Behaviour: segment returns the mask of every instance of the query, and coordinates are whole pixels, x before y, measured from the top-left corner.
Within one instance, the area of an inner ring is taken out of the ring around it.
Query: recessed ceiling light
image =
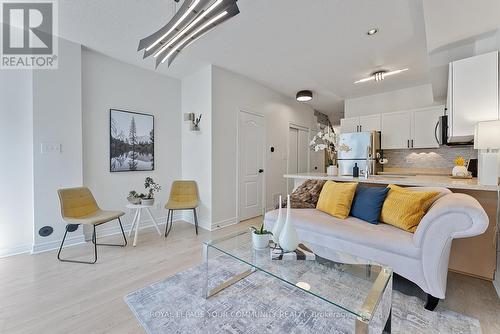
[[[401,73],[410,69],[406,68],[403,69],[395,70],[393,71],[379,70],[372,73],[369,77],[358,80],[354,82],[355,84],[360,83],[371,81],[381,82],[382,81],[387,77],[393,75]]]
[[[296,100],[300,102],[306,102],[312,100],[313,96],[313,95],[312,91],[308,90],[301,90],[303,91],[299,91],[296,95]]]
[[[368,30],[366,34],[370,36],[374,35],[379,31],[378,28],[373,28],[369,30]]]

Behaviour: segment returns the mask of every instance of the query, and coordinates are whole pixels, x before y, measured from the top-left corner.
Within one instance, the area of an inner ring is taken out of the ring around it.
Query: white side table
[[[131,228],[128,235],[130,237],[135,227],[135,233],[134,238],[133,245],[135,248],[137,241],[138,233],[141,216],[142,209],[146,209],[145,210],[151,219],[157,231],[160,236],[162,235],[155,219],[151,213],[149,209],[153,207],[153,205],[132,204],[128,204],[126,207],[131,210],[135,211],[133,220]]]

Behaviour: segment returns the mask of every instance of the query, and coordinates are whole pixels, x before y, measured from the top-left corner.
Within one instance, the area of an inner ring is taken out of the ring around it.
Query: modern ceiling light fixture
[[[213,29],[218,25],[239,14],[239,9],[235,0],[185,0],[181,7],[168,23],[158,31],[147,37],[140,40],[138,48],[138,51],[144,50],[143,59],[153,55],[156,59],[156,68],[162,63],[168,61],[169,66],[181,51],[185,49],[194,42]],[[173,0],[177,2],[180,0]]]
[[[296,95],[296,100],[300,102],[306,102],[312,100],[313,96],[313,95],[312,91],[308,90],[300,90]]]
[[[368,30],[366,34],[370,36],[375,35],[377,32],[378,34],[379,29],[377,28],[373,28],[369,30]]]
[[[369,77],[358,80],[354,82],[356,84],[371,81],[379,82],[383,81],[386,77],[401,73],[410,69],[406,68],[403,68],[405,69],[401,69],[392,71],[381,70],[373,72]]]

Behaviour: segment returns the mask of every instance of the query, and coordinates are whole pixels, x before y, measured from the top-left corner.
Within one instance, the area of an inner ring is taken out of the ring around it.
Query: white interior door
[[[297,161],[297,173],[305,173],[309,171],[309,137],[308,130],[302,129],[298,129],[297,148],[297,154],[298,152]]]
[[[288,167],[287,169],[289,174],[294,174],[298,172],[298,147],[297,143],[298,139],[298,129],[293,128],[289,128],[289,136]],[[289,194],[293,190],[294,184],[294,179],[288,179],[288,186],[287,190]]]
[[[241,111],[240,113],[238,139],[239,145],[239,221],[248,219],[262,215],[263,211],[264,146],[264,118],[261,116]]]
[[[304,173],[309,171],[309,130],[301,128],[293,127],[289,127],[289,141],[288,148],[289,146],[288,159],[288,173],[292,174],[299,173]],[[288,193],[292,193],[294,186],[294,179],[288,179]]]

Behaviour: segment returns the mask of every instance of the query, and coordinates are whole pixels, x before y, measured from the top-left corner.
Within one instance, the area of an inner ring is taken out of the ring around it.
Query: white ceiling
[[[180,78],[208,64],[214,64],[254,79],[291,97],[300,89],[312,89],[316,96],[310,104],[318,110],[328,113],[341,110],[345,98],[374,94],[430,82],[428,58],[422,0],[239,0],[240,14],[217,28],[184,51],[170,67],[162,66],[157,70],[167,75]],[[174,0],[60,0],[59,5],[59,32],[62,37],[78,42],[87,47],[118,59],[153,70],[154,66],[151,59],[142,60],[142,53],[137,52],[138,41],[161,27],[172,17]],[[367,76],[375,69],[397,69],[407,67],[411,70],[377,84],[372,82],[354,85],[354,81]],[[366,35],[366,31],[373,27],[379,28],[381,32],[371,37]]]

